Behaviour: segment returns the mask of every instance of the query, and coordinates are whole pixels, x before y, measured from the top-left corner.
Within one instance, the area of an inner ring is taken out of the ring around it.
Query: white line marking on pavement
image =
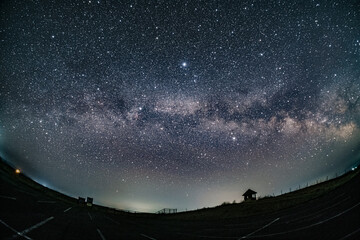
[[[360,228],[348,234],[340,239],[338,240],[342,240],[347,238],[355,234],[360,231]]]
[[[148,236],[144,234],[139,234],[144,237],[152,240],[156,240],[156,239]]]
[[[97,231],[100,236],[100,238],[103,240],[107,240],[105,238],[99,229],[97,227]]]
[[[307,226],[294,229],[287,231],[270,234],[262,235],[257,235],[252,237],[266,237],[280,235],[290,233],[297,231],[298,231],[310,228],[314,226],[322,224],[342,215],[356,207],[360,205],[360,203],[357,203],[357,204],[346,210],[329,218]]]
[[[22,234],[10,226],[0,219],[0,222],[8,228],[20,236],[21,236],[29,240],[33,240],[27,236]]]
[[[44,201],[39,200],[39,201],[36,202],[40,203],[56,203],[56,201]]]
[[[63,211],[64,213],[70,210],[71,209],[73,208],[71,207],[68,208]]]
[[[18,235],[23,236],[33,230],[45,224],[53,219],[54,219],[53,215],[52,217],[50,217],[41,222],[40,222],[25,230],[21,232],[20,233],[20,234],[12,236],[11,240],[12,239],[14,239],[18,237]]]
[[[0,198],[8,199],[15,200],[17,199],[14,197],[12,197],[0,195]]]
[[[255,233],[260,231],[264,229],[280,219],[281,218],[276,218],[276,219],[262,227],[251,233],[246,235],[247,236],[243,236],[242,238],[239,239],[244,239],[254,234]]]
[[[324,208],[318,211],[312,212],[311,214],[303,215],[299,217],[295,218],[297,217],[290,218],[292,219],[286,222],[287,224],[291,222],[301,223],[302,222],[310,220],[308,219],[313,219],[322,215],[321,213],[326,211],[327,210],[335,207],[336,206],[341,205],[341,204],[349,199],[351,199],[351,197],[347,197],[343,199],[334,204],[329,206],[329,207]],[[284,217],[282,218],[292,216],[290,215],[285,215],[287,216],[281,216]],[[299,219],[303,219],[304,220],[302,220]],[[342,193],[341,195],[343,195]],[[318,214],[319,213],[321,214]]]
[[[90,219],[90,220],[94,220],[93,219],[89,212],[88,211],[88,215]]]
[[[52,216],[48,218],[43,221],[38,223],[27,229],[21,232],[21,234],[26,234],[31,231],[45,224],[55,218]]]

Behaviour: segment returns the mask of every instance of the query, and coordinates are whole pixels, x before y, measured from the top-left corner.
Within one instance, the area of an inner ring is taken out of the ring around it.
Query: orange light
[[[21,172],[20,169],[16,169],[15,172],[17,174],[19,174]]]

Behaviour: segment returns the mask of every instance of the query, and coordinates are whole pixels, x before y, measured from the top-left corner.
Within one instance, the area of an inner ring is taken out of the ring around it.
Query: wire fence
[[[162,209],[156,212],[158,214],[169,214],[176,213],[178,212],[176,208],[166,208]]]
[[[272,195],[268,195],[262,196],[260,195],[256,198],[259,199],[266,197],[274,197],[278,196],[292,192],[306,188],[312,186],[316,185],[320,183],[335,179],[342,176],[349,172],[353,171],[357,169],[357,166],[346,169],[342,172],[333,174],[334,175],[328,175],[325,177],[318,178],[318,179],[306,182],[306,184],[300,184],[296,186],[296,185],[285,190],[281,189],[279,194],[272,193]]]

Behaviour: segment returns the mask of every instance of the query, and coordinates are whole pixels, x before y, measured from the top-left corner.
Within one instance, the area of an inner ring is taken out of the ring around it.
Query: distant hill
[[[0,239],[13,239],[18,237],[30,239],[152,239],[160,240],[175,239],[242,239],[246,238],[265,239],[360,239],[360,177],[359,170],[351,171],[337,178],[293,192],[274,197],[265,197],[260,199],[198,210],[172,214],[132,213],[103,206],[95,205],[89,207],[84,204],[78,204],[76,199],[65,195],[40,185],[21,173],[16,173],[15,169],[1,160],[0,165]]]
[[[310,201],[320,197],[325,196],[332,191],[340,187],[360,173],[357,169],[356,171],[352,171],[333,179],[291,192],[280,195],[275,197],[271,196],[264,197],[257,200],[252,200],[239,203],[230,203],[208,208],[180,213],[171,216],[172,218],[183,219],[207,219],[232,218],[250,216],[270,213],[282,210],[302,204],[305,204]]]
[[[333,179],[295,191],[274,197],[270,196],[264,197],[255,201],[249,201],[238,203],[229,203],[214,207],[205,207],[202,209],[167,215],[168,218],[185,219],[203,219],[226,218],[230,218],[248,216],[273,212],[277,211],[305,203],[319,197],[324,195],[346,183],[356,175],[360,173],[358,169],[356,171],[352,171]],[[78,200],[43,186],[34,181],[23,173],[15,174],[15,169],[1,159],[0,166],[1,179],[19,187],[23,184],[34,189],[34,191],[38,191],[56,199],[70,203],[76,204]],[[114,211],[130,213],[130,211],[115,209],[104,206],[95,205],[95,208],[114,212]],[[143,215],[153,215],[150,213],[141,213]]]

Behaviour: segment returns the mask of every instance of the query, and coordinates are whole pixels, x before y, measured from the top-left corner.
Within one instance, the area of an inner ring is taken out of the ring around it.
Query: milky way
[[[225,201],[240,201],[242,193],[250,187],[262,196],[275,194],[344,172],[359,162],[360,152],[360,6],[358,1],[236,1],[113,1],[1,1],[0,52],[0,153],[2,157],[42,184],[73,196],[92,196],[97,203],[118,208],[142,211],[154,211],[167,207],[183,210],[218,205]]]

